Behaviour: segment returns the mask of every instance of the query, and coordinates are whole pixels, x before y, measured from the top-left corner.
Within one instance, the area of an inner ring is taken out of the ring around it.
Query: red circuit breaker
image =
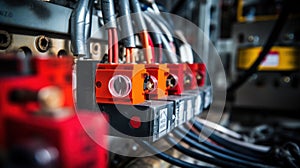
[[[170,73],[167,80],[168,80],[169,89],[168,90],[169,95],[179,95],[183,93],[184,89],[184,64],[167,64],[168,69],[169,67]]]
[[[184,67],[184,89],[187,90],[193,90],[197,88],[196,76],[198,68],[197,64],[185,64]]]
[[[5,151],[15,167],[37,167],[44,168],[48,167],[77,168],[91,167],[92,168],[107,167],[107,152],[105,148],[108,144],[105,136],[107,133],[107,119],[98,114],[85,111],[79,113],[75,113],[72,94],[72,69],[73,59],[70,57],[65,58],[45,57],[35,57],[31,59],[30,74],[22,74],[17,67],[13,74],[1,71],[0,84],[1,89],[0,100],[0,150]],[[4,62],[7,60],[0,60]],[[21,61],[16,59],[17,62]]]
[[[196,77],[198,86],[201,87],[205,85],[206,71],[206,67],[204,63],[197,63],[198,65],[198,76]]]
[[[47,164],[54,167],[69,168],[75,168],[73,167],[83,168],[87,167],[94,168],[98,168],[107,167],[108,152],[102,147],[107,147],[107,141],[105,137],[107,128],[106,121],[104,117],[99,117],[93,113],[82,111],[78,116],[74,115],[58,120],[50,117],[27,115],[15,117],[7,117],[5,120],[5,126],[7,142],[6,145],[7,149],[11,154],[11,159],[18,164],[24,165],[38,165],[42,168],[45,161],[42,162],[38,160],[29,162],[30,161],[23,161],[17,158],[25,158],[25,156],[21,156],[27,154],[29,158],[33,155],[37,155],[43,151],[47,151],[49,158]],[[35,143],[40,142],[34,146],[30,146],[31,143]],[[40,145],[42,142],[43,146]]]
[[[2,77],[0,77],[0,86],[1,90],[0,99],[0,121],[2,121],[3,117],[13,115],[23,115],[27,112],[35,112],[39,110],[40,106],[37,100],[38,93],[41,88],[48,86],[55,86],[59,88],[63,93],[63,97],[60,98],[63,99],[63,106],[67,106],[73,109],[72,86],[72,78],[68,75],[72,74],[72,68],[73,58],[60,58],[60,59],[53,57],[37,57],[32,59],[31,69],[30,67],[31,74],[21,75],[21,71],[22,67],[20,67],[22,65],[21,60],[13,56],[8,57],[4,57],[1,61],[3,64],[8,61],[9,61],[11,65],[13,61],[18,67],[16,67],[14,72],[9,73],[6,71],[1,71]],[[3,126],[4,125],[0,124],[0,136],[1,138],[3,134]],[[0,147],[3,146],[4,139],[0,138],[0,143]]]
[[[196,87],[200,87],[204,86],[205,82],[205,75],[206,71],[205,64],[201,63],[195,63],[191,64],[187,64],[186,70],[185,73],[186,76],[185,77],[189,83],[186,83],[185,88],[188,90],[192,90],[198,88]]]

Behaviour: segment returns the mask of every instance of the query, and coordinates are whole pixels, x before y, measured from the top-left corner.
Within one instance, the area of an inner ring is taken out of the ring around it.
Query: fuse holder
[[[157,88],[155,88],[150,92],[147,95],[147,99],[151,100],[152,99],[156,99],[164,97],[168,95],[167,80],[167,79],[169,75],[169,69],[167,66],[167,64],[145,64],[145,67],[147,72],[150,76],[152,78],[157,80]]]

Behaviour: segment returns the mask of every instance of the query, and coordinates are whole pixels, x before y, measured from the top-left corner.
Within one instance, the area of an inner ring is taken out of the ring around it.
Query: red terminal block
[[[184,67],[184,89],[187,90],[193,90],[197,88],[197,84],[196,77],[198,69],[198,65],[196,64],[185,64]]]
[[[44,151],[47,155],[48,167],[61,167],[65,168],[84,167],[96,168],[103,167],[107,167],[107,162],[108,154],[105,148],[107,147],[107,139],[103,137],[107,134],[107,126],[106,119],[99,117],[92,112],[82,111],[77,116],[73,115],[63,119],[59,120],[44,116],[36,116],[32,115],[12,117],[7,117],[4,121],[7,141],[6,146],[12,156],[10,156],[13,161],[15,157],[20,158],[42,157],[39,154]],[[36,162],[34,166],[41,167]],[[41,161],[39,164],[46,164]],[[21,165],[26,167],[31,165]],[[15,153],[18,156],[14,156]]]
[[[72,87],[72,67],[74,63],[73,57],[69,56],[68,56],[60,58],[54,57],[47,57],[43,56],[45,57],[35,57],[33,58],[31,63],[33,72],[36,76],[44,79],[50,81],[48,82],[62,88],[67,88],[65,89],[64,90],[64,94],[66,97],[66,105],[71,106],[73,106],[73,99],[72,92],[69,91],[69,87]]]
[[[144,84],[145,80],[148,75],[145,68],[144,64],[97,64],[96,76],[95,85],[96,99],[97,103],[118,104],[137,104],[141,103],[145,101],[145,95]]]
[[[107,132],[107,118],[97,116],[93,113],[86,111],[80,113],[76,116],[74,112],[72,93],[72,66],[73,60],[68,58],[62,58],[62,59],[46,57],[42,58],[36,57],[32,59],[31,74],[6,76],[0,78],[0,86],[2,90],[0,97],[0,146],[1,150],[7,151],[11,160],[18,162],[22,159],[22,163],[12,163],[27,167],[55,167],[64,167],[68,168],[79,167],[90,167],[94,168],[103,167],[107,167],[107,158],[108,153],[104,147],[107,147],[107,139],[103,137]],[[41,152],[47,155],[46,161],[41,153]],[[35,157],[43,157],[38,159]]]
[[[170,95],[179,95],[183,93],[184,89],[184,64],[167,64],[167,68],[168,67],[170,71],[169,75],[167,79],[168,93]]]
[[[168,90],[167,81],[169,74],[169,69],[167,66],[167,64],[145,64],[146,71],[149,73],[149,79],[145,84],[145,88],[147,96],[147,99],[151,100],[152,99],[159,99],[167,96],[168,94]]]
[[[197,63],[198,65],[198,72],[196,78],[198,86],[201,87],[205,85],[206,69],[206,67],[204,63]]]
[[[72,65],[73,59],[65,58],[60,59],[52,57],[35,57],[32,61],[32,66],[31,68],[32,74],[22,75],[16,75],[16,74],[0,77],[0,84],[1,89],[0,100],[0,148],[3,147],[5,139],[4,136],[4,130],[3,121],[5,117],[10,116],[21,116],[26,115],[37,112],[41,107],[38,101],[39,94],[45,87],[54,86],[56,91],[59,90],[62,92],[63,96],[60,97],[63,106],[73,109],[72,86],[72,80],[71,76],[72,72]],[[10,63],[15,58],[16,62],[21,61],[16,57],[11,56]],[[0,61],[4,62],[7,60],[2,60]]]

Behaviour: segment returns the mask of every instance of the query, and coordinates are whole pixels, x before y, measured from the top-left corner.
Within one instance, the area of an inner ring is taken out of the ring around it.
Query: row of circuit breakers
[[[205,65],[201,63],[185,64],[109,64],[97,63],[95,70],[95,74],[94,81],[83,81],[90,85],[87,87],[94,88],[94,93],[89,93],[89,96],[95,96],[96,103],[101,112],[107,114],[110,125],[109,134],[115,136],[136,138],[137,137],[152,142],[157,140],[179,125],[188,121],[195,116],[199,115],[204,109],[208,108],[212,101],[211,87],[204,86],[205,76]],[[37,100],[37,94],[43,85],[53,83],[62,89],[66,87],[71,91],[65,91],[65,105],[72,106],[73,99],[72,92],[72,76],[73,58],[37,57],[33,57],[30,64],[29,73],[24,75],[24,61],[15,57],[8,57],[2,56],[1,65],[1,73],[6,75],[1,77],[1,85],[2,90],[6,90],[1,104],[9,104],[14,106],[2,106],[4,112],[8,109],[16,109],[16,103],[21,103],[18,107],[20,111],[28,109],[28,111],[35,111],[37,105],[33,105]],[[37,81],[27,83],[25,79],[32,78],[37,72],[41,73],[42,78]],[[77,72],[85,70],[80,68],[81,61],[87,63],[90,61],[77,60]],[[31,62],[40,62],[44,64],[35,64]],[[77,102],[79,97],[85,95],[77,95]],[[76,87],[80,87],[79,81]],[[60,69],[58,65],[62,65]]]
[[[199,114],[210,105],[212,99],[210,87],[204,87],[205,67],[203,63],[194,63],[192,64],[97,64],[95,82],[95,93],[96,101],[102,111],[108,114],[111,126],[110,133],[117,136],[134,137],[143,138],[148,141],[152,142],[157,140],[179,125],[188,121]]]

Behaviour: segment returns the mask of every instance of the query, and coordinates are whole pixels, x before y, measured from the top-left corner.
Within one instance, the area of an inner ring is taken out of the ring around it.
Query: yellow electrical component
[[[274,0],[273,3],[268,2],[260,1],[253,2],[244,0],[238,0],[237,9],[237,20],[240,22],[245,22],[260,21],[264,21],[273,20],[277,19],[279,13],[278,12],[278,5]],[[291,15],[292,18],[296,17],[297,18],[299,17],[299,13]],[[268,10],[266,10],[264,9],[268,8]]]
[[[238,1],[237,12],[237,19],[239,22],[254,21],[259,21],[274,20],[278,17],[277,16],[276,14],[271,15],[267,15],[253,16],[253,18],[250,18],[244,15],[244,9],[245,3],[244,1],[246,0],[240,0]]]
[[[295,47],[275,46],[273,47],[272,47],[270,51],[259,67],[260,72],[261,71],[290,71],[299,70],[300,68],[300,49]],[[238,50],[237,68],[241,70],[245,70],[250,68],[250,67],[254,62],[256,60],[262,49],[262,47],[251,47],[247,48],[242,48]]]

